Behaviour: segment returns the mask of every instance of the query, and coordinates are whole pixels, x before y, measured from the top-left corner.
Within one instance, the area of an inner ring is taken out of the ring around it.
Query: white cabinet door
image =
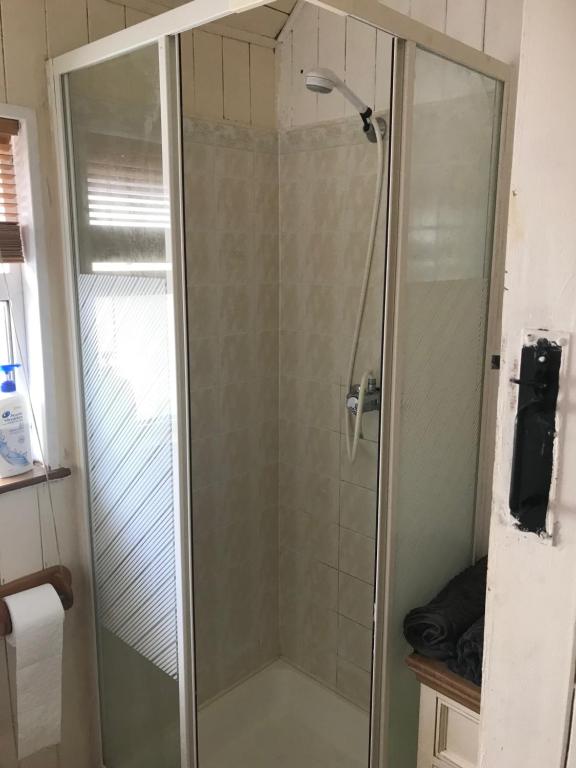
[[[422,684],[420,699],[419,745],[418,756],[418,768],[476,768],[478,757],[479,731],[479,716],[474,712]]]

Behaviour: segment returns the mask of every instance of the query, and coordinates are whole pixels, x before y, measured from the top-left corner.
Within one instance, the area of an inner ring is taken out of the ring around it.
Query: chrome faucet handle
[[[363,412],[369,412],[379,410],[380,406],[380,390],[377,386],[377,380],[373,378],[368,379],[364,396]],[[346,408],[351,415],[356,417],[359,411],[360,391],[360,385],[355,384],[351,386],[350,390],[347,394],[346,399]]]
[[[346,407],[349,413],[354,416],[357,416],[358,412],[359,400],[359,385],[354,385],[351,389],[347,395],[346,400]]]

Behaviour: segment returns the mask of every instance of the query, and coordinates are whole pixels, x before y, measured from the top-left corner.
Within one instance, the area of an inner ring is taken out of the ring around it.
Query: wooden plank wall
[[[20,0],[0,0],[1,55],[0,60],[0,101],[28,106],[46,106],[45,60],[150,18],[149,14],[105,0],[26,0],[26,14]],[[185,72],[190,73],[184,79],[186,113],[207,119],[228,120],[265,127],[274,127],[274,49],[252,43],[226,38],[212,32],[198,31],[183,36]]]
[[[227,120],[260,128],[274,128],[276,123],[275,110],[275,53],[273,49],[200,29],[182,34],[183,74],[183,108],[186,116],[218,121]]]
[[[324,66],[332,69],[349,84],[369,105],[376,104],[376,109],[385,109],[389,101],[391,38],[386,34],[352,18],[346,18],[313,6],[305,6],[295,15],[293,25],[276,51],[278,66],[278,115],[280,125],[285,128],[352,115],[352,107],[338,94],[328,98],[319,98],[305,90],[303,80],[304,71],[317,66]],[[388,0],[384,4],[504,61],[513,63],[518,59],[521,28],[522,0]]]
[[[385,0],[383,4],[426,24],[508,63],[513,63],[517,61],[519,54],[523,0]]]
[[[337,92],[326,99],[307,90],[304,85],[304,72],[317,66],[327,67],[334,70],[342,79],[370,105],[375,104],[378,111],[388,108],[390,88],[391,36],[353,18],[346,18],[311,5],[303,6],[295,18],[294,24],[281,45],[276,50],[278,61],[278,120],[281,127],[286,128],[341,118],[353,114],[353,107]]]

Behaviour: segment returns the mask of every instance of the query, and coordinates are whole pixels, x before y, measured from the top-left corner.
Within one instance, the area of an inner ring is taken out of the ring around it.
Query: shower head
[[[363,129],[370,142],[376,143],[376,125],[379,125],[379,131],[383,137],[386,131],[386,124],[382,118],[372,119],[373,112],[371,108],[364,102],[330,69],[319,68],[306,73],[305,78],[305,84],[308,90],[323,95],[332,93],[334,89],[338,90],[359,113],[363,123]]]
[[[331,94],[335,88],[355,107],[362,116],[368,112],[368,118],[372,113],[372,111],[332,70],[320,68],[308,72],[305,77],[305,83],[307,88],[311,91],[322,94]]]

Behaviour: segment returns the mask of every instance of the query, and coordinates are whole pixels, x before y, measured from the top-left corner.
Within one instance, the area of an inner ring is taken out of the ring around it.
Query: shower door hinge
[[[500,354],[493,354],[491,357],[491,369],[494,370],[500,370],[501,364],[501,358]]]

